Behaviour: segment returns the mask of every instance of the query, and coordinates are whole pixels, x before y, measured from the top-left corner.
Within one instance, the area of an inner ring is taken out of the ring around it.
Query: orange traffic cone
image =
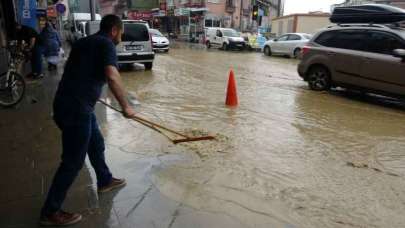
[[[228,86],[227,91],[226,101],[226,105],[231,106],[236,106],[238,105],[238,101],[237,92],[236,83],[233,70],[231,69],[230,73],[229,74]]]

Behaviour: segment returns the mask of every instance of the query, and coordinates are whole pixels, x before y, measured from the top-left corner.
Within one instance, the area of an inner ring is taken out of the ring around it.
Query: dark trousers
[[[37,75],[42,73],[42,49],[39,45],[35,45],[32,50],[32,53],[30,61],[31,63],[31,69],[33,74],[37,74]]]
[[[104,140],[96,120],[94,113],[86,114],[76,114],[67,118],[58,117],[58,113],[55,113],[55,122],[62,132],[62,143],[63,151],[60,165],[55,175],[46,200],[41,212],[42,216],[48,215],[52,213],[56,212],[60,209],[65,198],[68,190],[81,169],[85,161],[86,154],[88,154],[91,164],[95,170],[97,178],[97,183],[98,187],[108,185],[112,179],[112,175],[105,161],[104,151],[105,149]],[[60,116],[64,116],[63,112]]]

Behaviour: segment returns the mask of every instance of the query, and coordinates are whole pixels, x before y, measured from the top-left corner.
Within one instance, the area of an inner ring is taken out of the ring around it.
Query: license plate
[[[124,48],[126,48],[126,50],[142,50],[143,46],[141,45],[128,45]]]

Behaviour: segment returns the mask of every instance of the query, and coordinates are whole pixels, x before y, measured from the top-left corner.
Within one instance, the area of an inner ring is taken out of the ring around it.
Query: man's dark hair
[[[123,26],[122,20],[117,16],[115,15],[110,14],[105,16],[104,16],[101,21],[100,26],[100,31],[105,32],[107,33],[111,31],[114,26],[119,27],[117,28],[122,28]]]

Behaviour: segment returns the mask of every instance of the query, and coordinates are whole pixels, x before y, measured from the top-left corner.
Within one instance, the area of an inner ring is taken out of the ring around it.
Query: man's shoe
[[[113,178],[112,179],[111,183],[105,186],[98,188],[98,193],[105,193],[124,186],[126,185],[126,183],[125,179],[121,179]]]
[[[50,215],[41,217],[40,221],[40,225],[43,226],[66,226],[75,224],[81,221],[83,217],[79,214],[75,213],[71,213],[65,212],[61,210],[57,212]]]

